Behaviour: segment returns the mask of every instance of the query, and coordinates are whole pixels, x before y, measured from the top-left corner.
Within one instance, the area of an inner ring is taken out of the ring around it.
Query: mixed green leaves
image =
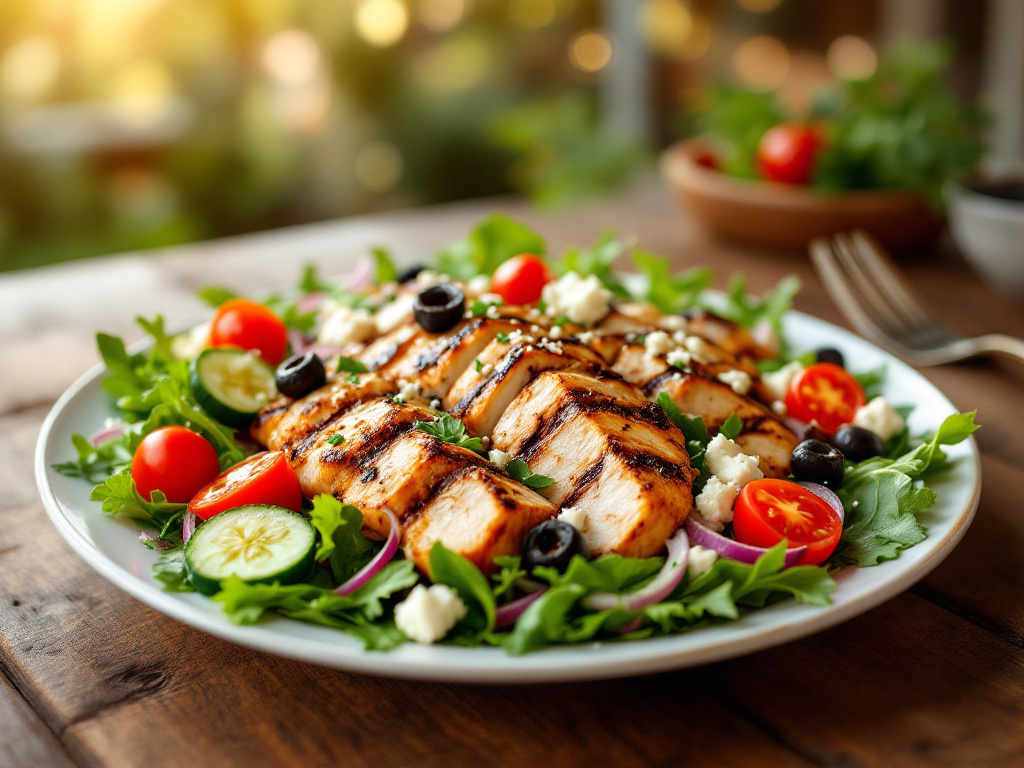
[[[478,453],[483,452],[483,444],[481,438],[472,438],[467,435],[465,426],[462,421],[445,413],[439,413],[436,419],[430,422],[415,421],[414,428],[439,438],[444,441]]]
[[[657,402],[683,434],[691,466],[700,473],[694,482],[694,488],[698,491],[702,490],[711,476],[705,461],[707,447],[711,439],[705,420],[702,417],[681,413],[667,393],[662,392],[658,394]],[[731,440],[738,436],[743,427],[742,419],[734,412],[719,426],[719,433]]]
[[[533,489],[542,489],[553,485],[556,481],[550,477],[533,473],[530,469],[526,462],[518,458],[513,458],[506,467],[506,470],[511,477],[516,480]]]

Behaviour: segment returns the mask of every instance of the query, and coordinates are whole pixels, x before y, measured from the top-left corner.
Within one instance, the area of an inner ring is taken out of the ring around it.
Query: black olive
[[[829,486],[834,489],[841,483],[844,472],[844,455],[836,448],[822,441],[810,439],[805,440],[795,447],[791,455],[791,471],[795,478],[800,481],[811,482]]]
[[[804,423],[797,427],[793,427],[794,433],[800,441],[813,440],[824,442],[829,442],[831,436],[815,423]]]
[[[560,572],[564,572],[573,556],[578,554],[588,559],[590,555],[590,549],[583,535],[573,525],[557,520],[547,520],[534,527],[527,535],[522,548],[523,566],[529,571],[538,566],[544,566],[554,568]]]
[[[815,358],[817,363],[831,363],[845,368],[845,362],[844,357],[838,349],[832,348],[821,348],[816,351]]]
[[[415,264],[406,268],[397,274],[396,280],[400,285],[415,280],[421,272],[426,271],[428,267],[422,264]]]
[[[460,322],[465,310],[465,296],[462,290],[450,283],[441,283],[421,290],[415,298],[413,308],[414,317],[420,326],[425,330],[432,333],[440,333],[450,329]]]
[[[297,354],[283,362],[277,369],[275,378],[278,391],[282,394],[292,398],[299,398],[326,384],[326,371],[322,361],[312,350],[302,354]]]
[[[885,445],[879,436],[866,429],[851,425],[844,425],[839,428],[831,443],[850,461],[858,463],[868,459],[885,455]]]

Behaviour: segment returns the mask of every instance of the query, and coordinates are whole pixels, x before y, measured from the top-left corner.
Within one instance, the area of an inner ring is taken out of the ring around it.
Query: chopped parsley
[[[327,442],[333,446],[338,446],[344,442],[344,436],[339,434],[335,434],[328,438]]]
[[[510,342],[510,334],[503,332],[498,332],[496,335],[496,340],[503,344],[506,344]]]
[[[470,312],[473,317],[479,317],[485,315],[491,307],[498,307],[503,303],[499,300],[491,300],[485,301],[481,298],[476,298],[470,306]]]
[[[481,438],[470,438],[466,433],[465,425],[458,419],[448,414],[442,413],[432,422],[416,421],[414,425],[415,429],[437,437],[445,442],[479,453],[483,452],[483,444]]]
[[[506,467],[506,471],[514,479],[533,489],[542,489],[553,485],[556,481],[550,477],[533,473],[532,472],[526,462],[519,458],[515,458],[510,461]]]
[[[336,371],[340,372],[359,373],[363,373],[368,372],[368,368],[362,363],[349,357],[341,356],[338,361]]]

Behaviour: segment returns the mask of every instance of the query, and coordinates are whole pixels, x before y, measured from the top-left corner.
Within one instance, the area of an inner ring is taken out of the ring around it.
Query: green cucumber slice
[[[203,351],[190,365],[190,382],[197,401],[213,417],[227,425],[238,427],[247,425],[276,394],[275,370],[260,358],[252,353],[237,348],[215,348]]]
[[[247,583],[269,583],[292,584],[306,579],[313,569],[316,538],[314,527],[304,516],[284,508],[268,505],[247,505],[222,512],[199,526],[185,547],[184,558],[194,586],[198,592],[211,595],[219,591],[221,581],[234,574]]]

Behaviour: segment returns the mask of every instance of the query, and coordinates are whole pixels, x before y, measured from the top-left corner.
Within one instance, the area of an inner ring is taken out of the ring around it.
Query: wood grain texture
[[[978,519],[953,555],[913,591],[845,625],[777,649],[695,670],[606,683],[521,687],[477,687],[401,682],[345,674],[232,646],[158,614],[108,584],[71,552],[44,515],[31,472],[32,446],[48,405],[96,359],[92,337],[97,328],[137,338],[131,318],[160,311],[173,320],[201,310],[193,290],[214,282],[253,292],[291,284],[304,262],[316,262],[324,274],[342,274],[368,245],[389,245],[404,263],[422,259],[492,208],[508,209],[545,233],[554,247],[591,240],[607,225],[673,257],[678,267],[711,263],[722,287],[730,270],[744,269],[754,292],[767,289],[786,273],[797,273],[806,284],[796,306],[831,321],[841,321],[802,254],[763,254],[707,240],[656,192],[645,191],[565,215],[538,214],[508,201],[488,201],[354,219],[177,249],[148,256],[128,255],[0,278],[0,369],[0,461],[0,671],[0,764],[66,765],[127,766],[455,765],[873,765],[1024,765],[1024,525],[1018,489],[1024,484],[1024,432],[1011,416],[1020,409],[1024,370],[1005,364],[949,367],[924,371],[961,408],[979,408],[985,482]],[[1023,332],[1024,308],[994,297],[946,250],[935,259],[904,264],[912,280],[959,330]]]

